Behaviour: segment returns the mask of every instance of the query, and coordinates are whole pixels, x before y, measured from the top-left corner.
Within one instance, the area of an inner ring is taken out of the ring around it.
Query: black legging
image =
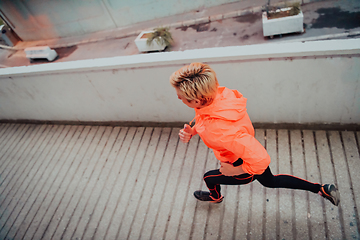
[[[216,199],[221,198],[221,189],[220,184],[229,185],[240,185],[247,184],[257,179],[263,186],[271,188],[284,188],[305,190],[317,193],[320,191],[321,184],[314,183],[298,178],[294,176],[290,175],[279,174],[274,176],[271,172],[269,167],[260,175],[256,175],[244,174],[236,176],[225,176],[218,170],[211,170],[204,174],[204,180],[207,186],[210,191],[210,196]]]

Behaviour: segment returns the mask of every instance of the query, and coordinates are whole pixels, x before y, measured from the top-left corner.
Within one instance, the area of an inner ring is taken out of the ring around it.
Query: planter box
[[[31,61],[34,59],[46,59],[49,61],[54,61],[55,59],[58,55],[55,50],[51,49],[47,46],[40,46],[36,47],[30,47],[25,49],[26,57]]]
[[[267,13],[263,12],[262,18],[263,28],[263,33],[264,37],[268,36],[272,36],[282,34],[297,32],[302,32],[304,31],[303,26],[303,14],[300,10],[300,12],[298,15],[285,17],[270,19],[267,18]],[[288,7],[283,9],[279,9],[282,11],[288,11]]]
[[[137,37],[135,40],[135,43],[137,47],[140,52],[159,51],[161,51],[165,49],[166,45],[164,44],[158,44],[157,41],[153,40],[151,46],[147,45],[147,39],[144,35],[148,33],[150,33],[153,31],[142,31]]]

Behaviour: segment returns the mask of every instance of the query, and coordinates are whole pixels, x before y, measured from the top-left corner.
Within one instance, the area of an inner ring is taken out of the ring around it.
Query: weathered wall
[[[174,15],[198,9],[204,7],[209,7],[237,1],[239,0],[195,0],[191,1],[185,0],[95,0],[78,1],[70,0],[53,1],[31,0],[24,1],[18,0],[0,0],[0,9],[3,14],[19,37],[24,41],[38,40],[74,36],[127,26],[132,24]]]
[[[360,124],[360,38],[349,40],[335,40],[299,43],[270,44],[191,50],[187,51],[145,54],[121,57],[47,64],[12,68],[0,69],[0,119],[64,121],[114,121],[169,122],[190,121],[195,113],[176,98],[175,91],[168,82],[169,76],[183,65],[197,61],[207,62],[216,71],[221,85],[237,89],[248,99],[248,111],[253,122],[262,123],[323,123]]]

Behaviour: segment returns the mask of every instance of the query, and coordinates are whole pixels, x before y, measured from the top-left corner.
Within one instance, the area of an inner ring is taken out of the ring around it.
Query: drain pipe
[[[5,45],[0,44],[0,48],[10,50],[17,51],[21,49],[18,49],[18,48]]]

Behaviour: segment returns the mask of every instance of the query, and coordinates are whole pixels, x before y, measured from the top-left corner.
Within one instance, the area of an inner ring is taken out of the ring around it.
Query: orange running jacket
[[[262,174],[270,163],[270,157],[265,149],[254,137],[254,129],[246,109],[246,103],[247,99],[240,93],[236,90],[231,90],[225,87],[219,87],[217,95],[212,104],[200,109],[195,109],[195,118],[196,120],[194,128],[206,145],[214,151],[216,158],[222,162],[229,163],[233,163],[240,157],[243,161],[243,170],[250,174]]]

